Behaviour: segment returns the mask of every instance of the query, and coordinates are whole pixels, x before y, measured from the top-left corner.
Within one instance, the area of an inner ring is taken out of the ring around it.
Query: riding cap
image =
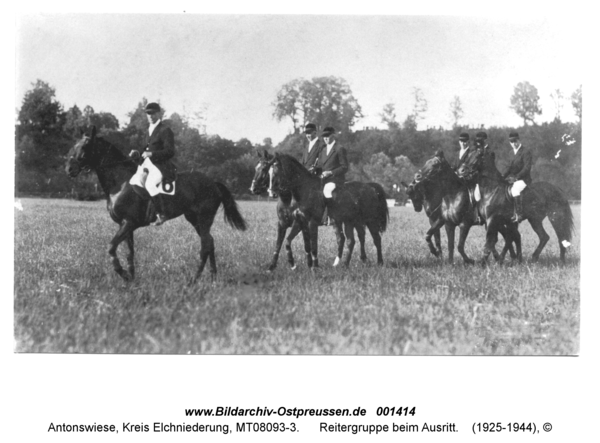
[[[148,103],[146,107],[145,108],[145,112],[148,114],[156,113],[161,111],[161,109],[158,103],[152,102],[153,103]]]
[[[509,135],[509,141],[514,141],[519,140],[519,136],[517,132],[511,132]]]
[[[484,132],[478,132],[476,135],[476,141],[480,141],[485,140],[488,138],[487,134]]]
[[[470,138],[468,133],[463,132],[463,133],[460,134],[459,139],[461,141],[465,142],[469,141]]]
[[[317,129],[315,124],[311,123],[307,123],[309,124],[306,124],[304,132],[306,134],[316,132]]]
[[[322,137],[327,137],[331,135],[335,134],[335,129],[332,127],[325,127],[322,133]]]

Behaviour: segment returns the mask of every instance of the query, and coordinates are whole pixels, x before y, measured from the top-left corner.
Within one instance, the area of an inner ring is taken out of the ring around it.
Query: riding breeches
[[[334,182],[330,182],[325,184],[323,190],[323,194],[325,197],[326,198],[332,198],[332,193],[335,188],[336,188],[336,184]]]
[[[515,197],[520,196],[521,192],[526,188],[527,184],[522,180],[517,180],[519,181],[514,182],[512,186],[510,191],[512,196]]]

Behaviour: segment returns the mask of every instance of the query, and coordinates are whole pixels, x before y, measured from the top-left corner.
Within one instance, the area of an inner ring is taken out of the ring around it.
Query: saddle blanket
[[[153,164],[149,158],[146,158],[142,164],[138,168],[136,172],[132,177],[129,182],[132,186],[138,186],[145,189],[151,197],[161,194],[174,195],[175,191],[175,182],[169,183],[163,183],[162,179],[163,177],[159,169]]]

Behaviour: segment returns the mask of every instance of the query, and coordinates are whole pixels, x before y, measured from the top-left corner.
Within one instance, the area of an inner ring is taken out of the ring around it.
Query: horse
[[[255,174],[250,189],[253,194],[258,195],[268,191],[270,196],[277,196],[278,200],[276,209],[278,218],[276,246],[274,254],[270,264],[268,270],[272,271],[276,268],[282,244],[285,236],[288,229],[291,228],[290,232],[286,239],[286,250],[289,265],[293,271],[296,267],[291,245],[294,238],[301,232],[303,236],[307,263],[308,267],[312,267],[312,259],[310,247],[310,239],[307,222],[301,217],[297,217],[295,212],[298,208],[297,202],[293,199],[290,191],[281,191],[275,193],[273,189],[271,167],[274,157],[265,150],[263,155],[257,150],[259,161],[255,168]]]
[[[486,152],[480,147],[469,153],[466,162],[458,169],[458,175],[473,183],[478,183],[481,192],[480,213],[486,220],[487,229],[483,260],[487,260],[490,252],[494,252],[494,247],[499,227],[505,224],[510,224],[514,209],[513,199],[510,193],[510,186],[501,175],[495,165],[495,155],[491,152]],[[522,193],[524,213],[524,219],[528,220],[532,228],[538,236],[539,243],[532,255],[532,261],[536,262],[550,237],[546,232],[543,226],[543,221],[547,216],[554,229],[559,241],[561,263],[564,264],[566,251],[570,244],[574,227],[573,215],[568,201],[559,188],[547,182],[533,182]]]
[[[82,138],[69,150],[65,167],[66,172],[71,178],[75,178],[83,171],[94,171],[106,196],[109,215],[120,227],[111,241],[108,252],[114,269],[125,281],[132,281],[135,275],[134,254],[134,230],[147,226],[156,219],[156,211],[151,201],[139,195],[129,181],[137,169],[137,164],[108,141],[97,135],[96,128],[92,127],[90,135],[82,134]],[[200,277],[208,259],[210,263],[210,271],[213,278],[216,274],[215,246],[210,230],[219,206],[223,204],[225,221],[233,228],[242,231],[246,230],[247,225],[239,210],[236,202],[226,186],[212,180],[200,172],[187,172],[177,174],[176,191],[173,196],[165,196],[165,215],[169,220],[183,215],[196,231],[201,239],[200,264],[192,283]],[[127,270],[123,269],[117,255],[117,248],[124,241],[128,244]]]
[[[355,243],[354,230],[357,231],[361,247],[360,258],[364,263],[367,259],[366,252],[364,248],[365,234],[365,226],[369,229],[377,251],[377,263],[382,266],[383,260],[381,248],[381,234],[386,230],[389,216],[385,192],[379,183],[347,182],[333,192],[332,202],[328,209],[329,217],[333,220],[338,246],[338,252],[333,265],[338,266],[342,258],[343,250],[346,238],[348,238],[348,250],[344,265],[349,266]],[[276,186],[284,192],[289,191],[299,206],[295,213],[307,221],[308,226],[313,267],[318,267],[318,227],[321,221],[325,207],[325,200],[323,195],[321,179],[310,172],[294,158],[290,155],[276,153],[272,161],[273,177]]]
[[[457,225],[461,231],[457,248],[466,264],[475,264],[474,260],[467,255],[464,249],[465,242],[472,226],[476,223],[474,209],[469,191],[464,181],[459,178],[444,156],[443,151],[438,150],[434,156],[426,162],[421,170],[416,173],[413,182],[409,185],[403,184],[416,212],[420,212],[424,207],[430,223],[430,228],[426,234],[426,241],[432,254],[439,258],[442,254],[440,238],[440,227],[445,226],[448,242],[448,261],[453,264],[455,232]],[[500,231],[505,238],[505,246],[498,260],[502,262],[508,250],[513,259],[520,258],[520,235],[516,227],[510,224],[506,226],[501,226]],[[433,235],[435,239],[437,250],[430,239]],[[512,245],[513,241],[517,247],[517,254],[513,249]]]

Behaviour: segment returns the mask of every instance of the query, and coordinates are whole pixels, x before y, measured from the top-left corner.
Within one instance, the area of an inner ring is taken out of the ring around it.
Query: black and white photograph
[[[498,13],[471,10],[422,14],[347,13],[313,6],[287,13],[186,10],[107,12],[29,11],[14,15],[14,244],[12,358],[57,364],[102,365],[120,356],[137,365],[153,365],[157,355],[177,380],[176,365],[184,364],[183,374],[217,374],[226,357],[239,369],[265,367],[282,377],[286,367],[301,365],[303,374],[313,374],[316,361],[334,381],[333,368],[380,367],[389,377],[407,363],[410,374],[466,369],[460,377],[494,367],[514,377],[520,361],[542,367],[582,360],[582,194],[594,198],[584,181],[583,92],[588,73],[575,65],[592,55],[584,44],[587,30],[574,20],[517,8]],[[528,418],[518,416],[500,430],[550,434],[552,420],[515,424]],[[306,430],[305,434],[340,439],[344,425],[331,421]],[[48,419],[39,431],[53,441],[71,428]],[[408,432],[416,411],[390,400],[379,407],[400,407]],[[469,427],[458,424],[460,434],[487,433],[490,426],[473,420]],[[268,400],[243,400],[236,403],[278,408]],[[453,434],[452,418],[445,418],[437,431]],[[100,422],[95,416],[72,420],[72,424]],[[204,407],[199,399],[176,407]],[[216,425],[204,432],[228,434]],[[419,422],[421,434],[434,428]],[[144,415],[123,420],[156,420]],[[346,401],[341,406],[352,409],[359,403]],[[132,429],[118,422],[121,434]],[[111,363],[107,372],[120,379]],[[430,407],[437,397],[426,394]]]
[[[216,354],[571,355],[579,351],[579,301],[582,83],[579,70],[558,70],[568,27],[551,20],[511,20],[482,17],[196,15],[42,14],[21,16],[17,36],[16,206],[15,251],[15,352]]]

